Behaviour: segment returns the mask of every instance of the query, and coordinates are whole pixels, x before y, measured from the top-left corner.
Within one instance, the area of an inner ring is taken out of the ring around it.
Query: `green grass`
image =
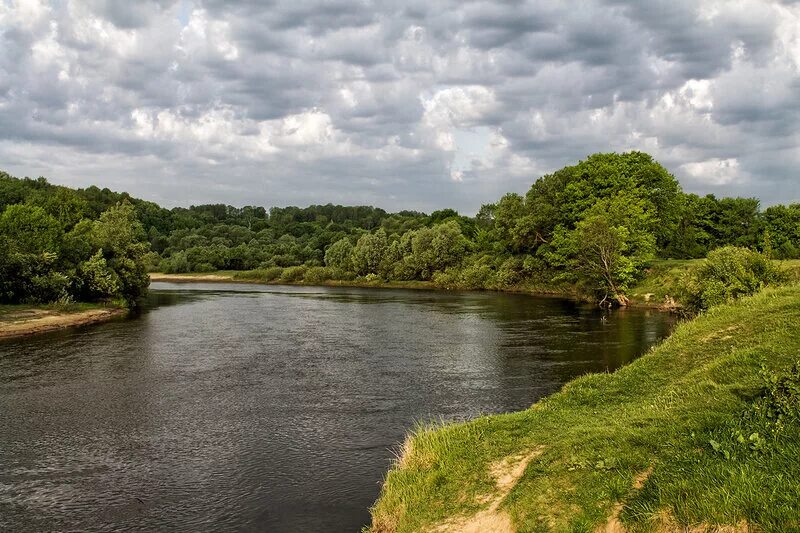
[[[663,303],[667,296],[677,300],[682,277],[693,267],[703,260],[654,260],[647,269],[644,278],[636,285],[629,290],[629,297],[636,303],[648,302],[653,303]]]
[[[775,261],[779,266],[788,273],[790,278],[794,281],[800,281],[800,259],[796,259],[794,260],[781,260]]]
[[[679,325],[673,335],[640,359],[614,373],[587,375],[568,384],[558,393],[522,412],[482,417],[470,422],[419,429],[408,439],[402,459],[387,475],[382,493],[372,511],[374,531],[420,531],[457,516],[467,516],[487,507],[483,496],[497,490],[488,466],[500,459],[543,447],[543,454],[530,463],[516,485],[499,506],[519,531],[591,531],[606,522],[616,504],[622,504],[620,519],[630,531],[671,530],[692,525],[735,525],[745,522],[771,532],[800,529],[800,429],[797,422],[787,422],[782,432],[772,435],[746,417],[762,388],[761,366],[778,371],[800,359],[800,285],[769,289],[735,303],[715,308],[693,320]],[[635,477],[652,467],[652,473],[640,490],[633,488]],[[763,441],[759,450],[752,450],[750,435],[757,431]],[[671,277],[679,265],[667,265],[662,276]]]

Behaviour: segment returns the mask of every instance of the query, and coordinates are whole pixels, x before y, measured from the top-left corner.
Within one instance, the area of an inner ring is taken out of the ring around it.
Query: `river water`
[[[20,340],[0,342],[0,531],[44,530],[303,531],[356,531],[369,520],[368,509],[378,495],[381,481],[404,434],[419,421],[467,419],[481,414],[521,410],[581,374],[615,369],[637,357],[670,332],[674,320],[665,313],[639,310],[616,311],[605,317],[599,309],[565,300],[508,294],[243,285],[153,283],[147,307],[137,317]]]

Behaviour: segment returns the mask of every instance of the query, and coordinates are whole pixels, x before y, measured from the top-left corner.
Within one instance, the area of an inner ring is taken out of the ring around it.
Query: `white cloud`
[[[524,192],[536,177],[598,151],[644,149],[666,164],[691,192],[757,195],[766,203],[797,201],[797,155],[800,151],[800,4],[767,0],[613,4],[592,0],[578,8],[561,2],[465,3],[449,0],[365,6],[357,2],[277,2],[268,8],[254,0],[236,2],[148,0],[124,4],[102,0],[0,1],[0,160],[12,174],[38,174],[85,185],[86,178],[145,197],[179,203],[188,189],[197,201],[276,204],[338,201],[423,210],[451,206],[470,211],[510,190]],[[132,169],[139,165],[152,177],[145,185]],[[212,185],[224,178],[225,190]]]
[[[681,167],[687,174],[693,178],[716,185],[725,185],[733,183],[740,179],[739,170],[739,161],[735,158],[722,159],[714,158],[704,161],[692,162],[683,164]]]

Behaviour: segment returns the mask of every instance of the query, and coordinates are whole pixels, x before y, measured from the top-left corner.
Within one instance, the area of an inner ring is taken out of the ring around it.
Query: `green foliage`
[[[25,254],[40,254],[48,252],[57,253],[59,250],[63,233],[61,226],[57,220],[40,207],[21,204],[8,206],[0,216],[0,232],[7,240],[10,253]]]
[[[796,361],[789,367],[781,371],[770,370],[766,365],[762,365],[763,392],[759,398],[755,401],[751,410],[746,417],[752,419],[765,421],[765,425],[770,426],[773,432],[779,432],[784,428],[786,423],[796,423],[800,421],[800,361]]]
[[[283,269],[283,270],[280,276],[280,280],[286,282],[298,282],[303,280],[308,269],[304,266],[294,266]]]
[[[336,269],[346,271],[352,269],[352,259],[353,247],[348,238],[343,238],[330,245],[325,252],[324,258],[326,266]]]
[[[650,209],[646,201],[629,194],[621,193],[613,197],[601,199],[586,211],[583,219],[579,221],[571,231],[560,228],[553,238],[550,259],[554,264],[566,266],[568,275],[573,276],[581,283],[607,296],[611,296],[624,306],[628,302],[625,293],[630,285],[642,274],[643,266],[654,257],[656,238],[647,230],[651,225]]]
[[[303,277],[303,282],[311,284],[319,284],[324,282],[333,278],[333,271],[329,268],[317,266],[308,268]]]
[[[408,238],[410,242],[411,253],[402,259],[413,270],[415,279],[430,280],[434,273],[458,264],[463,260],[468,247],[468,242],[462,233],[459,225],[454,220],[428,228],[422,228],[413,232]]]
[[[101,250],[98,250],[92,257],[78,265],[78,278],[80,299],[86,301],[93,301],[111,298],[120,293],[120,280],[118,275],[108,264]]]
[[[733,245],[760,249],[777,259],[800,258],[800,204],[771,207],[761,212],[757,199],[721,198],[681,193],[677,180],[647,153],[595,153],[582,161],[536,179],[525,195],[510,193],[492,203],[483,205],[475,217],[466,217],[449,208],[427,214],[414,211],[386,212],[375,207],[327,205],[277,208],[212,204],[164,209],[156,204],[97,187],[76,190],[49,184],[44,178],[17,179],[0,172],[0,210],[11,210],[0,228],[0,272],[5,273],[0,291],[9,294],[20,275],[40,275],[43,269],[54,268],[72,280],[80,264],[94,255],[102,240],[103,256],[114,271],[123,266],[113,241],[149,243],[152,254],[144,256],[145,269],[177,273],[326,266],[330,276],[343,280],[374,274],[385,281],[431,281],[441,286],[486,289],[522,287],[557,288],[570,283],[588,296],[608,296],[624,304],[631,284],[640,278],[649,258],[701,258],[718,247]],[[141,225],[128,232],[99,234],[93,223],[117,204],[129,205]],[[119,290],[136,293],[142,281],[141,273],[130,271],[121,280]],[[54,264],[45,267],[40,256],[46,252],[58,255]],[[139,262],[140,251],[129,249],[120,252]]]
[[[93,223],[91,238],[109,267],[117,277],[119,296],[130,305],[135,304],[144,295],[149,284],[149,277],[144,260],[149,248],[148,244],[144,242],[145,232],[135,213],[133,205],[126,201],[104,211],[98,220]]]
[[[365,234],[359,238],[355,246],[352,251],[352,265],[354,272],[358,275],[365,275],[378,272],[388,247],[386,232],[381,228],[378,232]]]
[[[36,181],[36,187],[25,196],[28,202],[6,206],[0,217],[0,303],[43,303],[74,300],[91,301],[121,298],[131,304],[143,295],[149,282],[144,259],[147,249],[141,224],[137,221],[133,206],[126,202],[107,209],[94,221],[80,218],[88,204],[69,189],[52,187],[44,181]]]
[[[178,251],[171,256],[162,260],[160,263],[159,268],[162,272],[173,274],[174,273],[186,273],[190,271],[190,265],[188,261],[186,252]]]
[[[705,260],[689,272],[683,282],[681,290],[681,300],[691,309],[696,311],[703,310],[740,297],[753,294],[766,285],[778,283],[786,280],[786,275],[782,272],[764,255],[745,248],[729,246],[711,252]]]

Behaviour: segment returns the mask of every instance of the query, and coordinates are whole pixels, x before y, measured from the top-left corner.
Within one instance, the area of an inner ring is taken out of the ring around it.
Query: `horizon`
[[[150,1],[138,3],[19,0],[0,4],[0,107],[0,165],[14,176],[43,176],[58,186],[107,188],[170,207],[219,203],[242,206],[372,205],[388,211],[453,209],[470,214],[508,192],[524,193],[537,178],[598,152],[646,151],[675,175],[687,193],[758,198],[763,207],[800,201],[800,133],[800,3],[774,1],[635,4],[593,0],[577,11],[558,3],[415,2],[402,4],[340,1],[333,4],[280,2],[266,8],[258,2]]]

